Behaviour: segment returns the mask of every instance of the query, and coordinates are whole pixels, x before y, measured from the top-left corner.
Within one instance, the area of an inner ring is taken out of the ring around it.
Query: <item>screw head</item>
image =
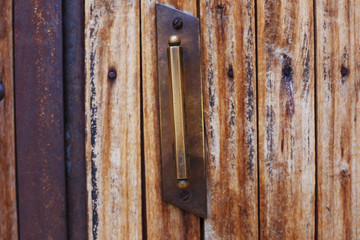
[[[0,83],[0,101],[4,99],[5,95],[5,89],[2,83]]]
[[[183,24],[183,20],[181,18],[177,17],[173,20],[172,26],[173,24],[173,28],[178,30],[182,28]]]
[[[117,76],[116,71],[114,70],[110,70],[108,74],[108,78],[111,80],[114,80]]]
[[[182,190],[180,193],[180,200],[185,202],[189,200],[191,198],[191,194],[189,190]]]

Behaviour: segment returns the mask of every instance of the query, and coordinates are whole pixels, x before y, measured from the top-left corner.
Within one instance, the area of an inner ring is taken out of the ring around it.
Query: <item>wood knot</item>
[[[225,9],[225,5],[223,4],[218,4],[217,7],[218,10],[224,10]]]
[[[349,73],[348,69],[344,66],[342,66],[340,72],[341,70],[341,75],[342,77],[346,77]]]
[[[230,64],[228,71],[228,77],[233,78],[234,76],[234,74],[232,66]]]
[[[283,91],[285,91],[287,97],[286,100],[286,114],[291,118],[293,115],[295,111],[294,95],[293,76],[293,68],[291,65],[291,57],[285,54],[282,54],[280,58],[282,63],[282,71],[281,84]]]
[[[225,14],[226,10],[226,5],[221,3],[220,4],[216,4],[212,7],[215,9],[216,13],[222,16],[223,16],[227,15]]]
[[[292,67],[288,64],[286,64],[282,69],[282,75],[285,77],[291,77],[293,75],[293,71]]]
[[[349,181],[350,177],[350,173],[348,169],[347,168],[343,168],[342,170],[341,168],[340,175],[340,180],[342,185],[348,184],[346,183]]]
[[[292,80],[293,73],[293,69],[291,65],[291,59],[288,55],[284,54],[281,55],[282,69],[282,76],[285,80],[287,79]]]

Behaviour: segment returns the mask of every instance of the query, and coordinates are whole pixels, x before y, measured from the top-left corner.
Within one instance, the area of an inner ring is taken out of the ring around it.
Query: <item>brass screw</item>
[[[178,30],[182,28],[183,24],[183,22],[181,18],[176,17],[173,21],[172,26],[173,24],[173,28]]]
[[[189,190],[182,190],[180,193],[180,200],[184,201],[184,202],[189,200],[191,196],[191,194]]]

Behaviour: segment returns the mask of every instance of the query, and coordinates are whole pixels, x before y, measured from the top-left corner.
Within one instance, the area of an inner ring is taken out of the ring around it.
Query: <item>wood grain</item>
[[[90,239],[142,239],[142,221],[141,212],[142,208],[141,191],[141,135],[140,112],[140,4],[138,0],[121,1],[105,0],[107,1],[85,0],[85,7],[86,89],[86,130],[87,182],[88,194],[89,234]],[[111,70],[116,71],[117,75],[116,79],[109,79],[107,73]]]
[[[258,203],[257,132],[256,95],[255,12],[254,0],[218,1],[205,0],[200,2],[200,8],[202,55],[202,62],[204,97],[204,105],[207,153],[208,193],[208,217],[204,223],[204,239],[258,239]]]
[[[17,226],[16,192],[15,162],[14,121],[14,104],[13,61],[13,46],[12,13],[12,1],[2,0],[0,2],[1,9],[0,14],[0,82],[5,88],[5,98],[0,103],[0,239],[18,239]]]
[[[296,1],[290,0],[261,0],[257,2],[258,46],[258,102],[259,124],[259,173],[260,195],[260,239],[315,239],[315,126],[314,93],[314,45],[313,0]]]
[[[317,70],[317,98],[318,170],[318,239],[360,239],[360,125],[358,121],[360,117],[360,103],[359,99],[360,93],[360,0],[327,1],[321,0],[316,2]]]
[[[162,194],[162,186],[160,140],[159,118],[158,91],[156,40],[156,26],[155,1],[151,0],[143,0],[141,3],[141,27],[142,37],[141,41],[142,47],[142,74],[143,114],[144,157],[145,183],[146,215],[147,235],[148,239],[172,239],[176,240],[189,239],[199,239],[200,235],[200,223],[199,218],[167,203],[163,201]],[[164,0],[160,2],[186,12],[195,16],[197,11],[196,5],[196,1],[184,0]]]

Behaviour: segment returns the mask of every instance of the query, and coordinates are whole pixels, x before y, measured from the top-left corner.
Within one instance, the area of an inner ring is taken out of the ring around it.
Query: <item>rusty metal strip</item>
[[[15,96],[16,118],[16,141],[19,229],[20,239],[67,239],[66,214],[64,136],[63,95],[62,20],[62,0],[47,0],[25,1],[15,0],[14,9],[15,37],[14,41],[15,57]]]
[[[85,117],[84,94],[85,77],[84,74],[84,1],[63,0],[63,19],[64,63],[64,94],[65,128],[65,149],[67,192],[67,219],[68,235],[69,239],[74,239],[78,240],[87,239],[87,209],[86,186],[85,149]]]

